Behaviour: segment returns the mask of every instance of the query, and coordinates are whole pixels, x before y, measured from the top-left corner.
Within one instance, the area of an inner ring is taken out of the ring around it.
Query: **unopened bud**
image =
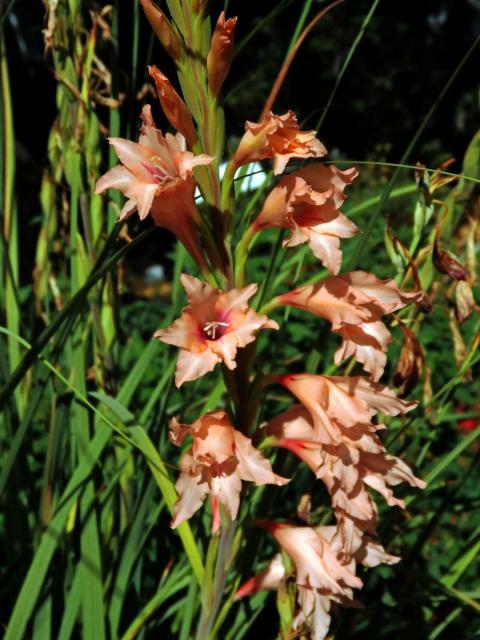
[[[214,32],[212,36],[211,47],[207,59],[207,72],[209,89],[214,97],[217,97],[219,93],[224,81],[228,74],[232,62],[233,52],[234,33],[237,17],[226,20],[224,12],[222,11],[217,22]]]
[[[151,0],[139,0],[142,6],[146,17],[164,49],[165,49],[175,62],[183,56],[183,50],[180,38],[173,26],[160,8]]]
[[[155,83],[159,100],[166,117],[172,126],[185,137],[188,147],[192,148],[196,140],[196,133],[191,115],[185,103],[167,78],[155,65],[148,67],[149,74]]]

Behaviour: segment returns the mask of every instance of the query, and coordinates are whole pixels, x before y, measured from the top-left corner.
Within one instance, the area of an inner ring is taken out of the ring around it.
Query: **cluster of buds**
[[[172,419],[170,440],[179,447],[187,437],[192,442],[181,458],[172,528],[191,517],[210,495],[213,516],[212,529],[215,535],[224,522],[237,519],[243,482],[282,486],[290,480],[274,473],[270,461],[255,448],[250,437],[252,428],[241,421],[250,398],[254,351],[238,366],[238,351],[255,342],[259,330],[280,328],[276,321],[248,306],[257,291],[257,283],[247,283],[245,266],[254,237],[266,228],[286,229],[291,234],[283,241],[286,248],[306,243],[329,273],[324,279],[277,296],[266,305],[270,311],[287,304],[328,321],[342,340],[334,358],[336,366],[352,356],[364,369],[366,376],[332,376],[280,373],[267,376],[263,385],[281,384],[299,401],[256,432],[256,439],[264,435],[273,446],[286,449],[311,469],[330,494],[335,524],[328,526],[303,526],[263,520],[258,524],[270,532],[292,561],[289,573],[278,555],[261,575],[251,579],[237,594],[239,598],[262,588],[277,588],[293,574],[297,587],[298,610],[292,628],[307,630],[318,640],[328,633],[331,603],[347,603],[362,583],[356,575],[356,564],[368,566],[399,561],[376,542],[377,507],[368,489],[381,493],[389,505],[404,506],[390,488],[402,482],[418,487],[425,486],[399,458],[389,455],[377,433],[385,426],[373,420],[377,413],[393,416],[412,410],[416,403],[402,400],[378,381],[383,372],[391,336],[381,318],[421,298],[421,292],[403,293],[392,280],[381,280],[363,270],[340,274],[342,258],[339,241],[357,234],[357,227],[341,211],[346,189],[359,174],[354,167],[341,172],[335,165],[317,161],[328,153],[313,131],[301,131],[294,113],[268,114],[259,122],[246,122],[245,132],[228,163],[219,198],[218,158],[210,154],[222,146],[201,116],[219,109],[220,90],[231,65],[235,20],[220,16],[204,58],[204,86],[197,86],[201,106],[192,106],[184,64],[189,49],[185,47],[174,26],[152,2],[141,0],[147,16],[179,70],[186,102],[156,67],[149,68],[165,116],[177,133],[164,135],[156,126],[149,105],[143,107],[139,141],[110,138],[121,163],[98,180],[97,193],[113,187],[122,191],[128,199],[121,212],[121,220],[137,211],[141,220],[149,215],[155,224],[172,232],[182,242],[200,269],[201,279],[185,274],[180,277],[189,303],[175,322],[155,332],[155,338],[179,348],[175,379],[177,387],[201,377],[221,364],[226,380],[236,379],[237,391],[231,398],[236,411],[230,416],[222,409],[202,415],[189,426]],[[291,159],[318,159],[280,178],[234,251],[228,246],[230,225],[219,221],[217,212],[234,219],[232,180],[238,167],[270,158],[274,175],[282,175]],[[193,195],[199,186],[208,209],[206,214],[198,211]],[[203,3],[198,3],[197,19],[203,19]],[[180,27],[185,16],[179,15],[175,21]]]

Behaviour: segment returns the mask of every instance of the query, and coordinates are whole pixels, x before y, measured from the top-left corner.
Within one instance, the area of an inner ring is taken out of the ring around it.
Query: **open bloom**
[[[303,286],[277,297],[280,303],[299,308],[326,319],[332,323],[332,330],[342,336],[343,341],[335,355],[335,363],[338,364],[346,358],[352,356],[377,380],[382,376],[386,361],[385,353],[391,340],[391,335],[380,319],[382,315],[393,312],[414,301],[420,301],[424,292],[418,291],[409,293],[400,291],[394,280],[381,280],[372,274],[362,271],[354,272],[328,277],[315,284]]]
[[[200,266],[205,264],[198,231],[200,221],[199,214],[194,202],[195,182],[192,173],[193,167],[210,163],[212,158],[204,154],[196,156],[186,150],[185,138],[179,132],[175,136],[169,133],[164,136],[156,127],[151,112],[151,105],[144,105],[142,112],[142,121],[141,134],[138,143],[121,138],[108,138],[122,164],[112,168],[96,182],[96,194],[111,188],[119,189],[128,199],[121,212],[120,219],[124,219],[137,211],[142,221],[149,213],[156,224],[169,230],[177,236]]]
[[[362,581],[355,575],[357,562],[368,567],[374,567],[381,563],[392,564],[398,562],[400,558],[387,554],[382,546],[370,538],[365,537],[354,555],[347,561],[342,558],[337,542],[337,528],[333,526],[299,527],[277,522],[261,521],[261,525],[272,533],[276,540],[293,561],[297,586],[297,598],[299,610],[293,622],[293,629],[308,633],[312,640],[322,640],[326,637],[330,624],[330,613],[331,603],[348,604],[353,598],[352,588],[362,588]],[[252,588],[246,589],[244,584],[238,592],[244,595],[255,592]],[[274,588],[271,578],[266,587],[259,580],[258,588]],[[277,588],[285,577],[277,572]]]
[[[238,167],[251,162],[268,158],[272,158],[274,162],[274,172],[277,176],[283,172],[289,160],[294,157],[298,158],[321,157],[326,155],[327,151],[323,144],[317,139],[315,131],[301,131],[298,126],[296,116],[291,110],[280,116],[269,112],[260,123],[256,123],[247,121],[245,127],[246,131],[241,140],[232,160],[234,166]]]
[[[341,265],[342,254],[339,248],[341,238],[351,237],[357,233],[358,229],[350,220],[340,213],[339,208],[345,198],[343,192],[345,188],[358,174],[355,168],[342,172],[332,165],[314,164],[283,177],[269,194],[260,213],[252,225],[255,232],[264,228],[277,227],[291,229],[291,235],[283,242],[284,246],[292,247],[307,242],[315,255],[331,273],[338,274]]]
[[[365,377],[327,376],[307,374],[272,375],[271,380],[281,384],[294,394],[311,416],[313,424],[315,441],[326,445],[343,443],[345,431],[355,433],[355,428],[360,424],[369,425],[369,429],[373,432],[381,427],[371,424],[372,417],[379,412],[393,416],[413,410],[417,403],[399,399],[392,390]]]
[[[220,503],[233,521],[237,516],[242,480],[253,482],[258,485],[270,484],[283,485],[289,481],[273,473],[270,462],[255,449],[250,440],[234,428],[224,412],[219,411],[206,414],[190,425],[180,424],[174,418],[171,423],[170,437],[175,444],[180,445],[187,434],[192,436],[192,444],[181,460],[181,473],[176,483],[179,499],[174,508],[171,526],[175,528],[200,508],[207,494]]]
[[[304,462],[325,485],[332,499],[332,505],[339,523],[348,517],[359,532],[352,530],[348,545],[344,546],[344,550],[355,550],[361,541],[364,529],[371,533],[375,533],[377,509],[368,491],[368,486],[382,494],[389,505],[404,508],[404,502],[395,497],[390,487],[405,482],[416,487],[423,488],[425,483],[414,476],[409,467],[397,457],[387,454],[384,446],[376,434],[366,424],[358,424],[351,428],[343,428],[339,422],[338,426],[342,433],[342,441],[338,444],[325,444],[317,441],[313,418],[304,407],[296,405],[275,418],[266,426],[266,434],[276,438],[276,444],[292,452]]]
[[[183,311],[180,317],[172,325],[155,333],[154,337],[181,348],[177,363],[175,381],[178,388],[186,381],[195,380],[213,369],[217,363],[222,362],[231,370],[236,368],[235,360],[237,349],[244,347],[255,339],[256,331],[265,328],[278,329],[278,324],[249,308],[247,302],[256,293],[257,285],[253,284],[241,289],[235,289],[225,292],[215,289],[193,277],[182,273],[181,280],[186,292],[189,304]]]

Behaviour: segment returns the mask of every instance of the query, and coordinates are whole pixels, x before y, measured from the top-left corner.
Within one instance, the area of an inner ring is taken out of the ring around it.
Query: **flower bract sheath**
[[[176,484],[179,498],[174,508],[171,526],[176,527],[200,508],[207,494],[220,503],[231,520],[235,520],[238,512],[242,480],[253,482],[257,485],[271,484],[280,485],[286,484],[289,480],[275,474],[269,461],[260,454],[253,446],[251,440],[234,428],[224,412],[218,411],[205,414],[190,425],[180,424],[174,418],[171,423],[170,437],[175,444],[180,445],[188,434],[192,437],[192,444],[183,456],[181,462],[181,472]]]
[[[176,371],[175,382],[178,387],[187,381],[195,380],[213,369],[221,361],[231,370],[237,368],[235,359],[237,350],[254,341],[258,330],[267,328],[278,329],[277,323],[249,308],[247,303],[257,290],[257,284],[252,284],[244,288],[224,292],[210,286],[191,276],[182,274],[181,281],[186,291],[189,304],[184,309],[180,317],[172,325],[155,333],[154,337],[180,348]]]
[[[156,128],[149,105],[145,105],[142,111],[142,124],[140,137],[138,143],[122,138],[110,138],[109,142],[114,148],[122,164],[112,168],[96,182],[96,194],[111,188],[119,189],[128,199],[121,212],[120,219],[124,219],[137,211],[141,220],[145,219],[149,213],[156,225],[163,227],[174,233],[201,267],[205,266],[205,261],[199,235],[200,217],[194,201],[195,182],[192,171],[195,166],[209,164],[213,159],[209,156],[202,154],[196,156],[186,149],[185,139],[179,132],[175,135],[168,133],[164,136],[161,131]]]
[[[280,116],[269,112],[260,123],[256,123],[247,121],[245,126],[246,130],[232,159],[232,163],[236,167],[252,162],[269,158],[273,159],[274,165],[274,173],[277,175],[282,173],[291,157],[304,159],[312,157],[321,157],[326,155],[327,151],[323,144],[317,139],[315,131],[300,131],[295,114],[290,111]]]

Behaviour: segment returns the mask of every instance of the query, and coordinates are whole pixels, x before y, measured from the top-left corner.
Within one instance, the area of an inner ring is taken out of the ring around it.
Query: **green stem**
[[[226,216],[226,222],[224,226],[228,231],[230,229],[233,205],[233,197],[232,199],[234,179],[236,170],[235,164],[234,166],[231,160],[227,165],[222,181],[221,198],[221,210],[223,215]]]
[[[208,640],[212,628],[221,603],[222,597],[224,591],[228,568],[230,563],[230,555],[235,529],[235,523],[230,521],[227,525],[222,527],[218,549],[218,553],[212,592],[213,599],[210,605],[204,607],[197,632],[196,640]]]
[[[282,304],[280,300],[280,296],[277,296],[272,299],[268,302],[263,305],[258,311],[259,315],[267,315],[276,309]]]
[[[246,280],[246,266],[249,250],[257,234],[258,229],[252,224],[245,231],[237,247],[235,254],[235,287],[241,287],[245,286]]]

